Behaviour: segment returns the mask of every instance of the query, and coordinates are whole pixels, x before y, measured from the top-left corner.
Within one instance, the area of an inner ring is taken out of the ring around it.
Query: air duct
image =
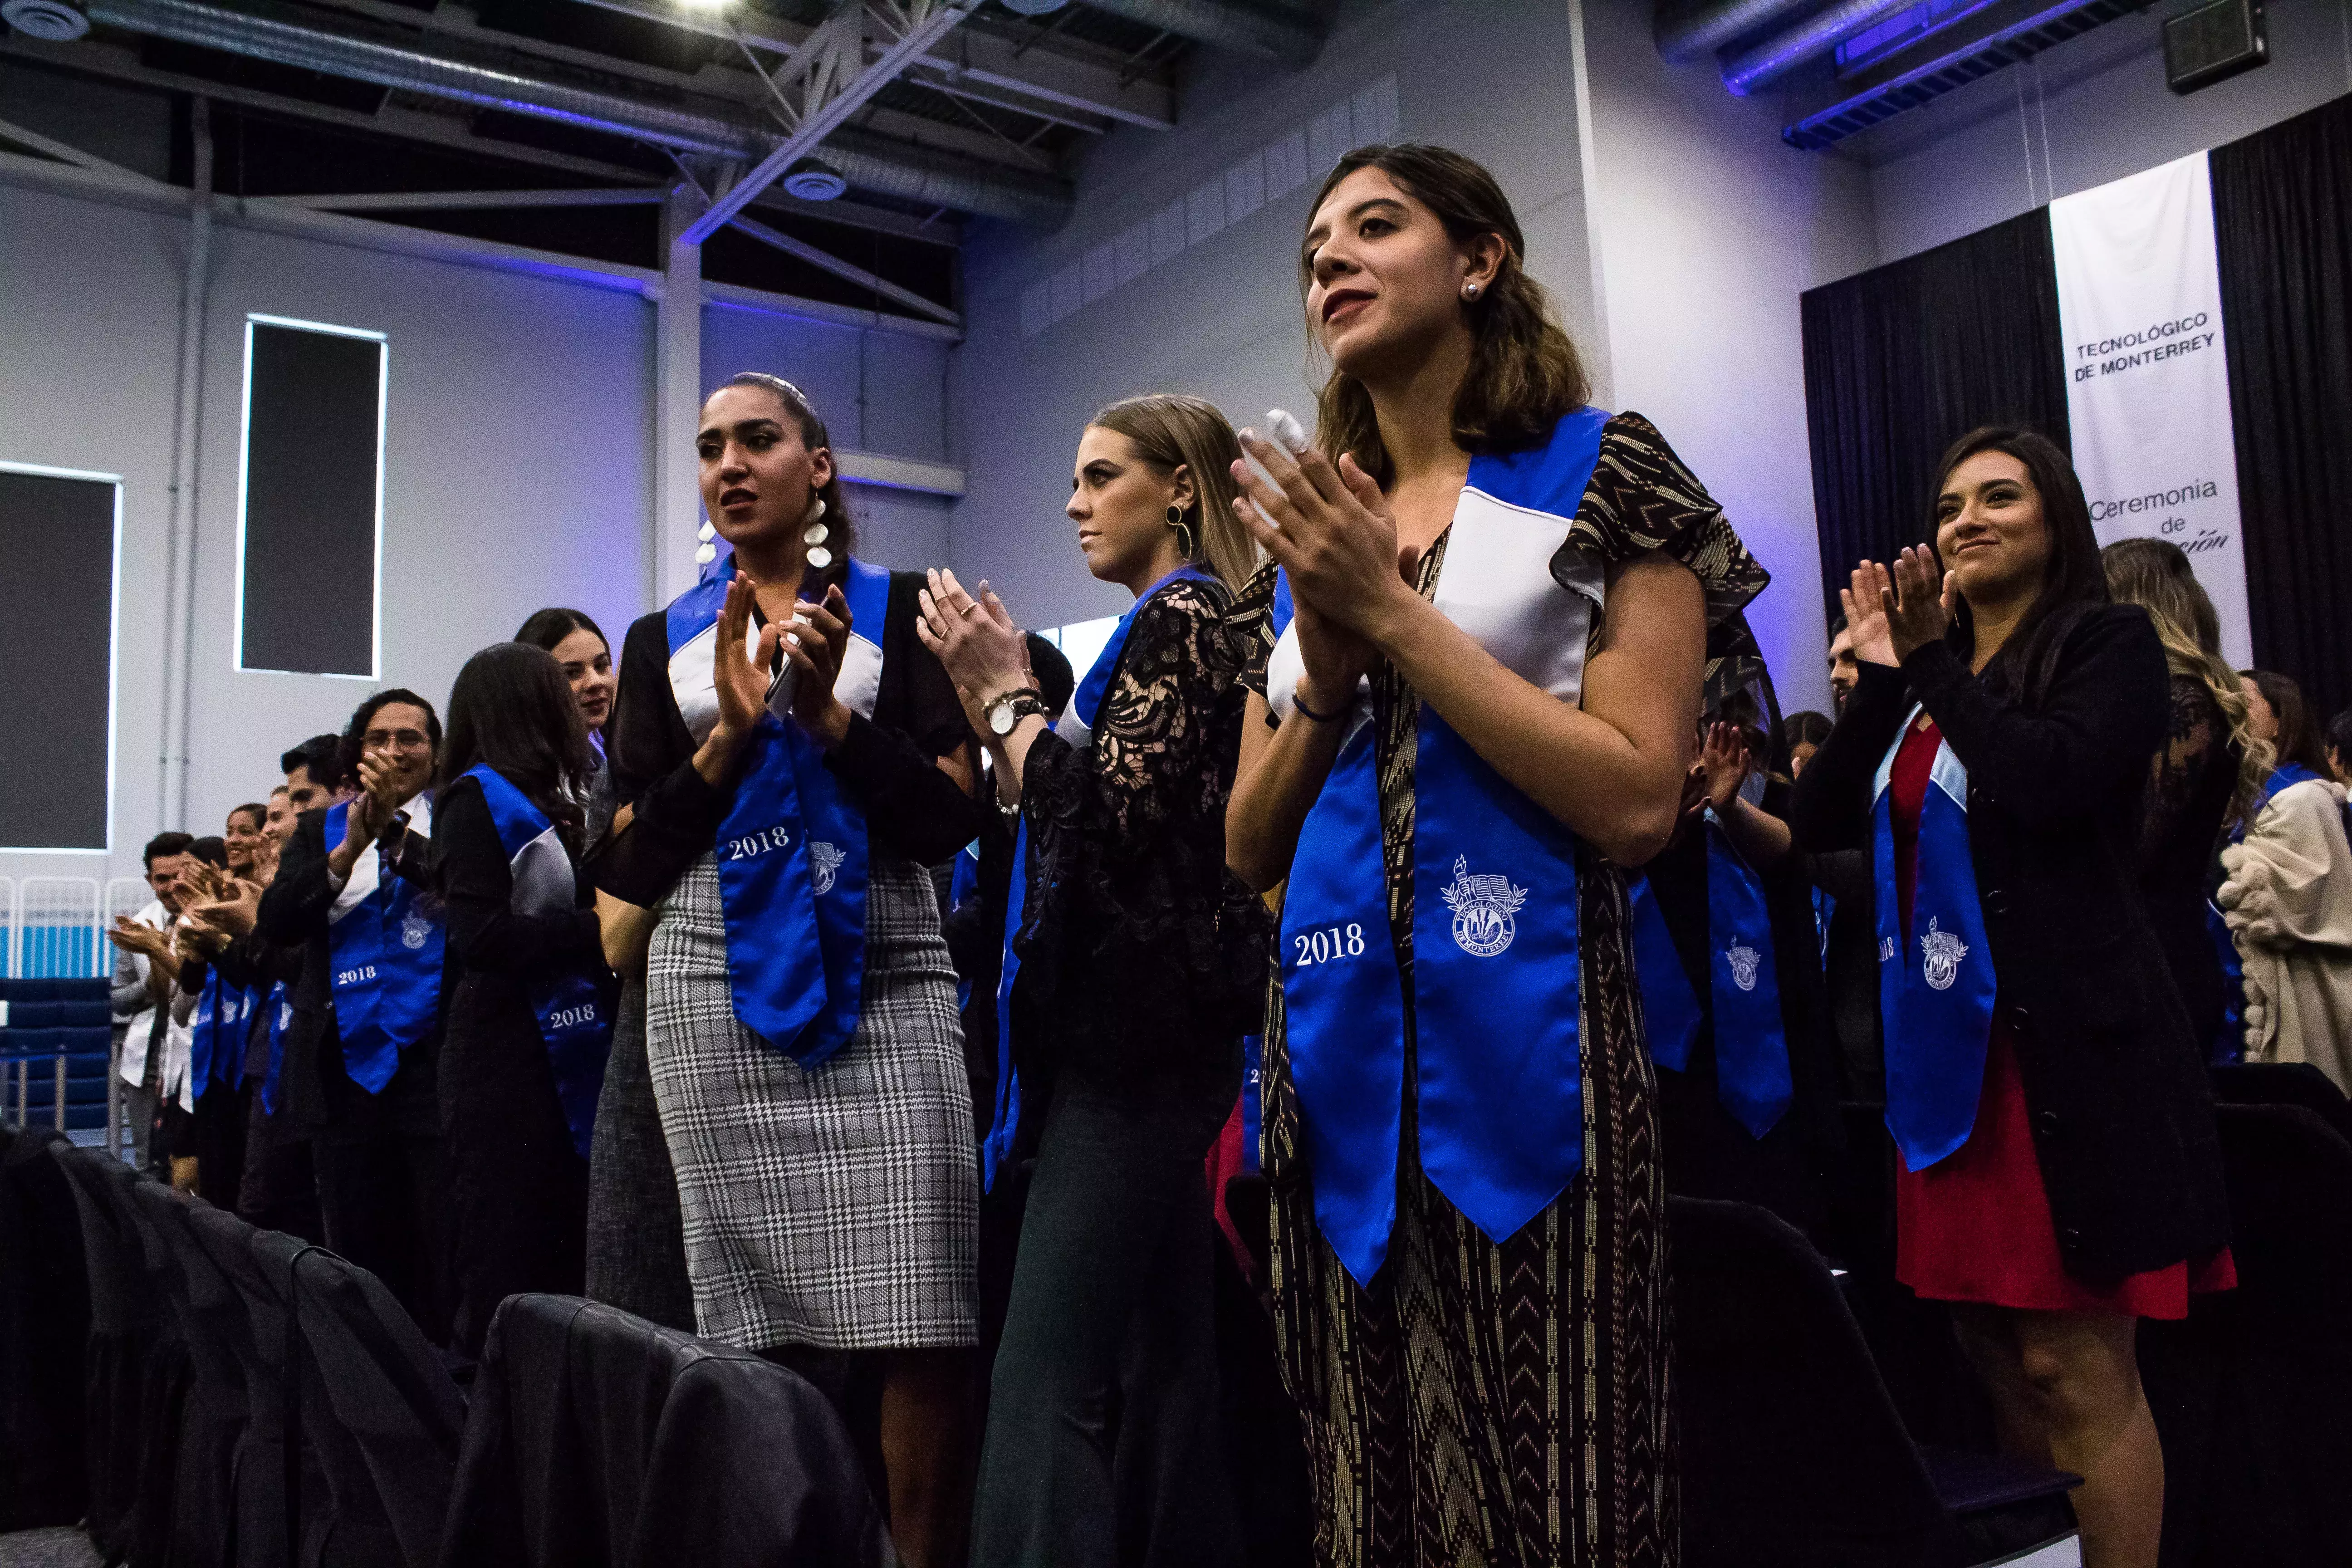
[[[1807,0],[1718,0],[1669,15],[1662,6],[1654,26],[1654,35],[1660,56],[1670,63],[1690,63],[1743,37],[1754,33],[1802,8]]]
[[[1747,96],[1832,49],[1846,37],[1917,2],[1914,0],[1841,0],[1745,51],[1723,65],[1722,82],[1735,95]]]
[[[727,120],[517,74],[391,44],[325,33],[311,27],[188,0],[92,0],[86,9],[92,22],[123,30],[393,89],[612,133],[679,151],[756,162],[766,154],[772,140],[754,129]],[[1050,181],[982,173],[969,165],[911,158],[866,144],[859,153],[838,150],[828,141],[825,159],[854,185],[966,212],[1051,227],[1067,218],[1072,199]]]
[[[1323,29],[1316,20],[1300,13],[1238,0],[1085,0],[1089,8],[1170,34],[1223,48],[1270,58],[1293,65],[1303,65],[1313,59],[1323,45]]]

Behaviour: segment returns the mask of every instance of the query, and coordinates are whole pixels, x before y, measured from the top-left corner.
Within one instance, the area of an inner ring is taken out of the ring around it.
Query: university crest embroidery
[[[1931,989],[1941,991],[1948,989],[1956,981],[1958,965],[1970,950],[1957,933],[1941,932],[1935,918],[1931,916],[1928,930],[1919,940],[1923,952],[1923,976]]]
[[[1527,889],[1513,886],[1507,876],[1496,874],[1470,875],[1465,857],[1456,856],[1454,882],[1444,889],[1444,900],[1454,913],[1453,935],[1458,946],[1474,956],[1496,956],[1509,947],[1516,935],[1514,915],[1526,903]]]
[[[430,923],[421,913],[412,912],[404,919],[401,932],[401,941],[405,948],[412,951],[420,950],[425,945],[430,934]]]
[[[811,882],[814,893],[821,897],[829,892],[835,885],[836,872],[845,858],[845,852],[836,845],[824,841],[810,840],[809,845]]]
[[[1724,953],[1731,967],[1734,983],[1741,992],[1752,992],[1757,984],[1761,954],[1759,951],[1735,938]]]

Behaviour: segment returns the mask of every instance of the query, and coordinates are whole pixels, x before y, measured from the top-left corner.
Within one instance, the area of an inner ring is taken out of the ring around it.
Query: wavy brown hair
[[[1525,240],[1511,205],[1491,174],[1476,162],[1448,149],[1421,142],[1361,146],[1343,156],[1317,193],[1308,213],[1318,211],[1338,184],[1360,169],[1377,168],[1433,213],[1457,246],[1493,233],[1506,248],[1495,279],[1477,300],[1461,304],[1475,341],[1470,364],[1455,396],[1452,417],[1454,440],[1471,453],[1511,452],[1547,442],[1559,418],[1588,402],[1591,386],[1578,350],[1558,320],[1548,292],[1525,269]],[[1318,394],[1318,445],[1334,462],[1346,452],[1384,489],[1394,480],[1394,467],[1381,441],[1370,395],[1360,382],[1334,368]],[[1311,265],[1301,253],[1301,299],[1312,282]]]
[[[2168,665],[2174,676],[2195,678],[2207,689],[2226,721],[2228,742],[2237,763],[2237,782],[2230,806],[2231,820],[2238,820],[2257,795],[2273,763],[2273,747],[2252,733],[2249,706],[2239,677],[2221,655],[2218,616],[2209,596],[2196,580],[2188,556],[2177,545],[2156,538],[2130,538],[2105,546],[2100,560],[2113,601],[2139,605],[2148,613],[2165,649]]]
[[[1234,510],[1238,491],[1230,468],[1243,456],[1232,424],[1216,406],[1198,397],[1163,393],[1129,397],[1100,409],[1087,423],[1119,434],[1130,440],[1142,461],[1165,480],[1181,466],[1189,469],[1195,489],[1194,505],[1185,520],[1194,541],[1189,560],[1207,566],[1230,590],[1237,593],[1256,565],[1256,550]]]

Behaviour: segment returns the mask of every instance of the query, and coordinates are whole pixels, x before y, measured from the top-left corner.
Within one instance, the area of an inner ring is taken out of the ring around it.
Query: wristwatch
[[[1046,709],[1039,693],[1032,688],[1017,688],[992,699],[986,707],[985,713],[991,731],[999,738],[1009,736],[1024,717],[1032,714],[1045,716]]]

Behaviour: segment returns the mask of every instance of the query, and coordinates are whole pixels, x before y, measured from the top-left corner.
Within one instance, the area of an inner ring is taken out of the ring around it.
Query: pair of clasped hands
[[[1951,624],[1958,594],[1955,574],[1943,570],[1933,550],[1925,545],[1906,547],[1897,554],[1893,568],[1865,559],[1851,573],[1849,585],[1840,591],[1840,600],[1857,660],[1897,668],[1916,648],[1941,640]]]
[[[791,683],[789,712],[796,725],[823,750],[839,745],[849,730],[850,711],[834,691],[846,651],[853,620],[840,585],[829,584],[821,603],[796,598],[789,621],[770,620],[761,629],[755,649],[751,647],[751,626],[757,589],[750,576],[739,572],[728,586],[718,619],[713,673],[719,716],[711,740],[729,752],[751,732],[769,710],[771,693],[788,677]],[[776,669],[780,653],[786,668]]]
[[[215,957],[233,940],[252,931],[264,889],[263,881],[236,878],[223,868],[199,862],[180,874],[187,893],[178,921],[169,933],[125,917],[118,917],[106,936],[116,948],[145,956],[175,976],[178,968],[186,963]]]
[[[1265,416],[1272,439],[1247,426],[1236,433],[1247,458],[1232,465],[1232,475],[1242,493],[1234,503],[1234,514],[1254,540],[1282,569],[1290,583],[1296,627],[1307,686],[1317,705],[1338,710],[1349,705],[1376,651],[1402,619],[1427,607],[1413,584],[1421,562],[1419,547],[1400,545],[1396,517],[1380,485],[1347,453],[1335,465],[1311,444],[1295,416],[1276,408]]]

